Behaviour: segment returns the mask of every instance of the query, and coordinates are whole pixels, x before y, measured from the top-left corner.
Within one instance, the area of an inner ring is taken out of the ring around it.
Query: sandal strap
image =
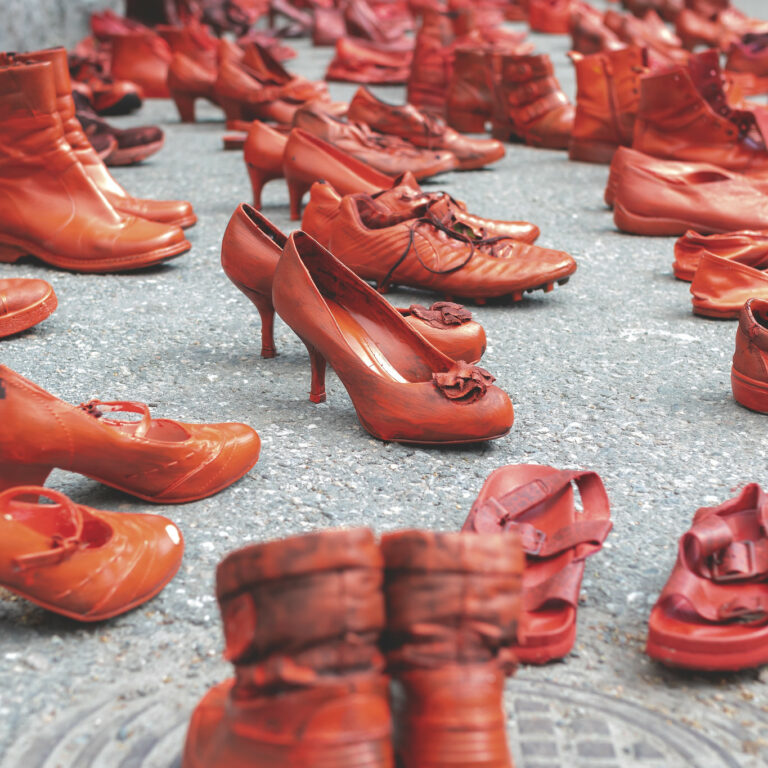
[[[80,547],[84,523],[80,508],[66,496],[54,490],[38,486],[18,486],[0,493],[0,517],[9,509],[12,500],[19,497],[36,496],[44,496],[59,505],[69,516],[74,527],[75,531],[73,535],[65,537],[55,533],[50,540],[50,548],[39,552],[24,554],[13,558],[12,565],[17,572],[48,565],[56,565],[68,558]]]
[[[145,436],[149,430],[152,420],[148,406],[142,403],[127,401],[106,401],[92,400],[82,404],[78,407],[96,418],[100,418],[106,413],[134,413],[141,414],[142,418],[134,433],[134,437],[141,438]],[[119,423],[127,424],[134,423],[119,420],[110,420]]]
[[[585,567],[585,559],[578,559],[572,561],[543,582],[531,587],[525,587],[523,591],[523,607],[525,611],[533,612],[540,609],[547,603],[556,601],[578,608],[580,589]]]
[[[482,533],[514,530],[518,532],[523,549],[529,557],[551,557],[576,547],[581,547],[580,558],[584,558],[598,552],[611,529],[609,500],[601,479],[595,471],[562,470],[531,481],[497,498],[492,496],[471,510],[464,529]],[[583,506],[581,519],[563,527],[550,536],[528,522],[517,522],[518,517],[560,494],[570,487],[571,483],[575,483],[581,495]]]

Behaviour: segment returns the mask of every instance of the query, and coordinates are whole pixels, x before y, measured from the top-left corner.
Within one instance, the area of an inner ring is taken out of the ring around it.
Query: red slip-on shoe
[[[722,234],[704,235],[689,229],[685,234],[676,241],[674,248],[675,259],[672,266],[675,277],[680,280],[691,282],[699,265],[700,258],[704,253],[708,252],[725,259],[739,261],[761,270],[768,269],[768,231],[739,231]]]
[[[0,279],[0,338],[12,335],[37,325],[53,313],[57,306],[57,297],[51,285],[45,281],[37,279]]]
[[[734,399],[746,408],[762,413],[768,413],[768,300],[752,298],[745,303],[740,312],[731,372],[731,382]]]
[[[683,176],[660,173],[655,169],[632,165],[625,167],[614,193],[614,223],[619,230],[633,234],[657,236],[680,236],[691,228],[708,235],[745,229],[768,229],[768,209],[765,204],[765,194],[753,184],[749,178],[720,171],[695,173]]]
[[[671,575],[650,615],[646,653],[652,658],[668,666],[702,670],[732,671],[760,666],[768,662],[768,499],[758,484],[750,483],[736,497],[716,507],[701,508],[695,514],[692,527],[680,540],[677,559]]]
[[[184,546],[180,530],[169,519],[156,515],[106,512],[75,504],[63,494],[37,486],[19,486],[0,492],[0,585],[47,610],[84,622],[102,621],[129,611],[156,596],[174,577],[181,563]],[[33,503],[28,499],[41,496],[50,499],[54,504]]]
[[[573,646],[576,634],[576,617],[580,587],[587,557],[599,551],[612,526],[609,501],[600,477],[592,471],[559,470],[543,465],[509,465],[495,470],[487,479],[471,510],[462,530],[482,534],[511,531],[518,532],[526,558],[523,579],[524,608],[520,618],[517,645],[512,648],[515,657],[522,662],[539,664],[565,656]],[[583,504],[583,512],[575,509],[572,482],[579,489]]]
[[[259,459],[260,441],[256,431],[243,424],[189,424],[167,419],[152,419],[148,406],[138,403],[92,401],[76,407],[60,400],[5,366],[0,366],[0,424],[0,491],[22,483],[42,485],[54,467],[78,473],[134,496],[156,503],[182,503],[208,497],[226,488],[247,473]],[[141,415],[140,421],[123,421],[104,417],[110,413],[133,413]]]
[[[274,309],[272,302],[272,284],[274,272],[288,237],[253,207],[243,203],[235,210],[223,238],[221,254],[222,268],[229,278],[256,306],[262,322],[262,357],[271,358],[277,354],[273,335]],[[443,353],[454,359],[475,363],[481,358],[486,346],[485,332],[480,324],[472,320],[471,312],[460,305],[447,302],[436,302],[429,308],[416,304],[397,310],[413,328]]]
[[[701,256],[690,288],[693,312],[702,316],[723,319],[733,319],[737,318],[744,303],[752,297],[768,298],[768,271],[763,254],[747,254],[737,258],[727,259],[705,251]],[[753,259],[760,267],[755,267],[750,264]]]
[[[326,361],[333,367],[349,394],[363,428],[380,440],[431,445],[475,443],[502,437],[512,428],[513,406],[507,394],[493,385],[494,377],[482,368],[449,358],[424,339],[381,296],[308,235],[302,232],[290,234],[273,279],[273,300],[276,311],[308,347],[312,368],[311,401],[324,402]]]

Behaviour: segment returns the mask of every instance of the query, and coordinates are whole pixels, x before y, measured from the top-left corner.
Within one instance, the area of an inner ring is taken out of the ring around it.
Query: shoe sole
[[[19,333],[40,323],[54,312],[58,305],[57,297],[52,287],[48,294],[36,303],[30,306],[6,316],[0,317],[0,339]]]
[[[625,233],[648,236],[682,236],[690,229],[694,229],[701,234],[719,234],[725,231],[698,223],[670,218],[644,216],[628,211],[621,203],[614,201],[614,223],[619,230]]]
[[[763,649],[758,653],[746,653],[740,650],[735,650],[729,653],[720,649],[716,652],[698,653],[690,651],[684,651],[657,643],[649,638],[646,647],[646,654],[651,658],[667,666],[694,670],[711,671],[736,671],[765,665],[768,660],[768,650]]]
[[[732,392],[735,400],[741,405],[751,410],[759,413],[768,414],[768,383],[757,381],[738,372],[732,366],[731,373],[731,380]]]
[[[244,149],[245,142],[247,137],[247,133],[237,132],[233,132],[224,135],[222,140],[223,142],[223,149],[227,151],[234,150],[240,150]]]
[[[159,250],[119,259],[96,260],[83,262],[60,256],[44,249],[35,244],[31,244],[16,238],[3,237],[0,241],[0,263],[14,263],[25,256],[31,255],[50,265],[63,269],[75,272],[88,273],[97,273],[130,271],[154,265],[180,256],[191,248],[191,244],[186,240]]]
[[[159,151],[164,146],[164,139],[154,142],[124,149],[115,148],[107,157],[105,163],[109,166],[125,166],[139,163]]]
[[[10,591],[30,602],[49,611],[80,622],[90,623],[104,621],[128,612],[153,599],[171,582],[178,572],[182,561],[181,557],[178,564],[165,580],[149,593],[117,611],[106,613],[86,616],[61,609],[55,605],[26,594],[22,590],[6,587]]]
[[[697,303],[695,297],[692,301],[692,306],[694,314],[700,316],[714,319],[729,320],[738,318],[741,310],[741,304],[737,307],[720,309],[702,305]]]

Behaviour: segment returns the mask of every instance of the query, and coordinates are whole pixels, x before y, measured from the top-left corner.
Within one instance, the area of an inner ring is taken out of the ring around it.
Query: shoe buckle
[[[494,496],[487,500],[488,504],[494,508],[498,516],[499,526],[504,530],[513,530],[517,532],[520,539],[521,547],[526,554],[532,556],[539,556],[544,544],[547,539],[547,534],[543,531],[526,522],[519,522],[509,517],[509,512]]]
[[[721,551],[712,556],[711,579],[716,583],[723,583],[747,580],[757,575],[755,552],[755,545],[753,541],[742,541],[733,543]]]

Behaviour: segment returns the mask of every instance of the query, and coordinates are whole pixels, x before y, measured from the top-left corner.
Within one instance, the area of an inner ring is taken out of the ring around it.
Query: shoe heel
[[[486,130],[486,117],[481,114],[457,111],[448,108],[446,118],[449,125],[456,130],[463,133],[484,133]]]
[[[27,252],[24,248],[17,246],[4,244],[0,243],[0,262],[5,263],[14,263],[27,254]]]
[[[302,340],[306,347],[309,354],[311,365],[311,385],[309,397],[310,401],[317,403],[321,403],[326,401],[325,381],[326,363],[325,359],[309,342]]]
[[[170,92],[179,114],[182,123],[195,123],[195,96],[174,91]]]
[[[290,218],[295,221],[301,219],[302,200],[305,194],[309,191],[311,184],[303,180],[293,177],[289,179],[286,175],[286,180],[289,192],[290,206]]]
[[[43,486],[46,480],[54,467],[35,464],[11,464],[11,462],[0,465],[0,492],[16,486]]]
[[[220,98],[219,103],[224,112],[227,123],[229,126],[230,121],[242,121],[246,120],[246,116],[244,113],[244,105],[241,103],[230,99]]]
[[[279,174],[270,173],[259,168],[248,162],[247,169],[251,184],[253,193],[253,204],[256,209],[261,210],[261,197],[263,188],[268,181],[280,178]]]
[[[259,313],[261,320],[261,329],[262,343],[261,354],[262,358],[272,358],[276,356],[276,350],[273,333],[274,325],[274,315],[275,313],[271,298],[257,292],[241,283],[236,283],[237,287],[247,296],[256,307]]]

